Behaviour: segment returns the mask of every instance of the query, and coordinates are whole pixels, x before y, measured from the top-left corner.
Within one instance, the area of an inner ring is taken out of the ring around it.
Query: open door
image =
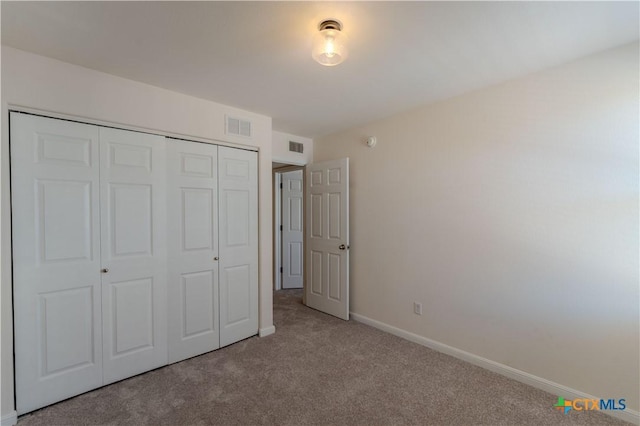
[[[349,169],[349,158],[335,160],[307,165],[306,170],[306,209],[307,213],[306,258],[306,279],[305,292],[306,304],[310,307],[345,320],[349,319]]]

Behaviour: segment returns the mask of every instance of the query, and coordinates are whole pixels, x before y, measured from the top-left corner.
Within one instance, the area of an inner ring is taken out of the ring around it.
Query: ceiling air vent
[[[290,152],[303,153],[304,144],[296,142],[292,141],[289,141],[289,150]]]
[[[252,124],[250,121],[232,117],[227,116],[226,125],[226,134],[232,135],[236,135],[246,137],[252,137]]]

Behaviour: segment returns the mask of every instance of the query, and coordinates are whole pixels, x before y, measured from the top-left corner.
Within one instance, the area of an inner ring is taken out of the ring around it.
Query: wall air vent
[[[296,142],[292,141],[289,141],[289,150],[290,152],[303,153],[304,145],[301,143]]]
[[[230,135],[234,135],[246,137],[252,137],[252,124],[250,121],[232,117],[226,116],[226,134]]]

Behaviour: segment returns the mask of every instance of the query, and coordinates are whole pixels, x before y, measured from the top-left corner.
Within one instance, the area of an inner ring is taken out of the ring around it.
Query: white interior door
[[[219,146],[218,151],[219,204],[219,221],[220,237],[219,241],[220,293],[220,346],[224,346],[257,334],[258,328],[258,262],[257,153],[249,151]]]
[[[219,348],[218,221],[217,145],[167,139],[168,173],[167,177],[168,237],[168,300],[169,362],[175,362]]]
[[[160,136],[108,128],[100,128],[101,217],[102,289],[104,384],[109,383],[167,364],[166,269],[166,175],[165,138]]]
[[[305,287],[306,302],[308,306],[345,320],[349,320],[349,163],[348,158],[307,165],[306,170],[307,204],[307,228],[306,269],[307,279]]]
[[[283,270],[282,275],[282,289],[303,288],[303,174],[302,170],[296,170],[290,172],[282,173],[282,263]]]
[[[22,414],[100,386],[102,382],[102,334],[100,297],[99,137],[97,127],[11,112],[11,150],[13,249],[13,277],[17,413]]]

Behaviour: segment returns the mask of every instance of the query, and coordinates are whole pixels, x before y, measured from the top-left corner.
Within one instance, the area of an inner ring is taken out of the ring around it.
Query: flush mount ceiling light
[[[313,47],[312,56],[319,64],[326,66],[334,66],[339,64],[347,58],[348,52],[345,45],[346,37],[342,30],[342,25],[339,21],[332,19],[328,19],[321,22],[318,26],[318,33],[315,38]]]

